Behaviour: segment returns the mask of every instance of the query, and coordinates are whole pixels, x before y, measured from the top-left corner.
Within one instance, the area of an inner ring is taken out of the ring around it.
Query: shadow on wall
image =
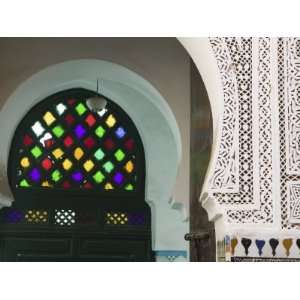
[[[191,261],[215,261],[215,244],[214,223],[208,221],[208,216],[206,212],[199,201],[205,176],[207,171],[210,159],[211,151],[213,129],[211,109],[208,97],[204,84],[197,68],[191,60],[191,131],[190,166],[190,229],[191,233],[190,256]]]

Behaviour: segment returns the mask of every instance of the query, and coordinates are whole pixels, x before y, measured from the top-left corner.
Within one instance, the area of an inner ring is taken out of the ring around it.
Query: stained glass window
[[[30,189],[38,188],[45,189],[92,189],[99,192],[112,193],[117,191],[127,193],[137,191],[144,181],[144,157],[142,144],[138,133],[132,121],[123,110],[109,99],[105,108],[97,112],[91,110],[87,104],[87,98],[91,96],[91,92],[80,90],[69,90],[52,96],[46,99],[33,108],[23,120],[17,130],[13,143],[11,153],[12,161],[11,180],[15,188]]]

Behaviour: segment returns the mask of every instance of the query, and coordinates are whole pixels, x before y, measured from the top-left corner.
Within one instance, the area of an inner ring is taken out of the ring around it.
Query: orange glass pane
[[[125,166],[125,170],[129,173],[131,173],[133,171],[134,167],[134,165],[131,160],[127,162]]]
[[[84,154],[83,150],[79,147],[77,147],[74,152],[74,157],[78,160],[80,160]]]

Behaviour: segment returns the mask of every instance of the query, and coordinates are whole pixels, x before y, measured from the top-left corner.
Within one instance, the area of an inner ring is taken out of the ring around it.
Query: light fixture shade
[[[87,106],[93,111],[98,112],[102,110],[106,107],[107,103],[107,101],[104,97],[100,96],[94,96],[87,99]]]

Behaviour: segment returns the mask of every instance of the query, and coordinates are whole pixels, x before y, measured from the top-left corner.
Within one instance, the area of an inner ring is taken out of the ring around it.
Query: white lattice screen
[[[210,199],[222,207],[224,212],[223,220],[227,227],[228,235],[231,239],[242,245],[243,251],[238,255],[247,257],[246,252],[255,257],[269,256],[282,259],[294,255],[293,259],[300,258],[298,244],[300,217],[300,39],[294,38],[211,38],[210,43],[218,66],[223,92],[223,106],[222,124],[219,128],[218,153],[213,172],[209,178],[209,188],[208,192]],[[279,254],[273,251],[270,242],[274,238],[280,246],[291,248]],[[253,248],[252,252],[246,251],[243,243],[247,240],[251,241],[247,247]],[[232,248],[227,238],[225,244],[228,249]]]

